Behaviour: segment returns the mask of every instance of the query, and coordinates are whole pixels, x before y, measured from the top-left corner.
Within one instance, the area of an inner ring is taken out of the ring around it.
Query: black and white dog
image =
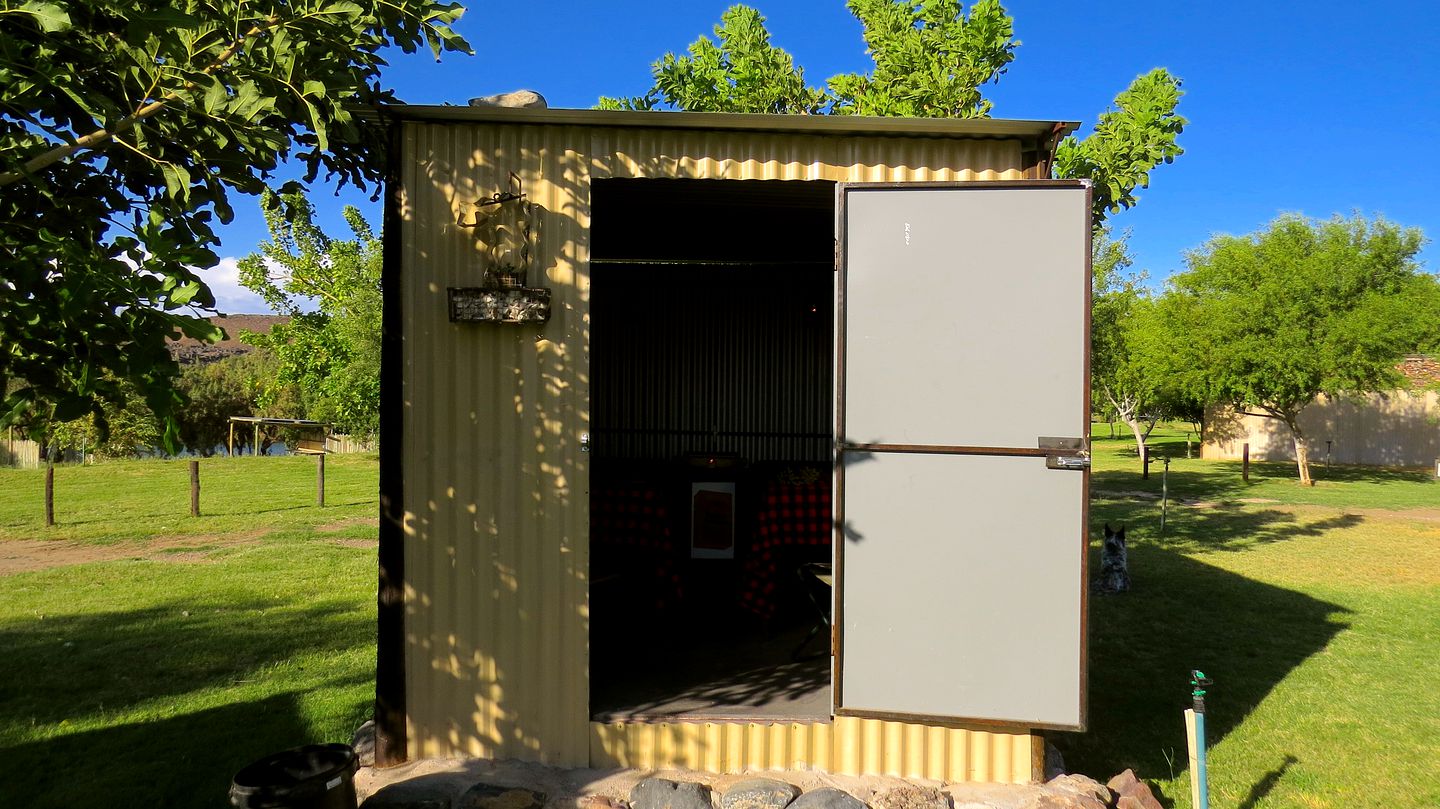
[[[1113,531],[1107,522],[1104,526],[1104,539],[1101,551],[1101,564],[1099,577],[1095,583],[1095,589],[1103,593],[1115,593],[1128,591],[1130,587],[1125,529],[1123,525]]]

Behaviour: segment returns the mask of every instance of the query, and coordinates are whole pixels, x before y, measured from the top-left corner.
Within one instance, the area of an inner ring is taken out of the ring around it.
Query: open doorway
[[[597,720],[728,719],[829,719],[831,711],[830,602],[834,255],[834,184],[824,181],[594,180],[591,211],[591,711]]]

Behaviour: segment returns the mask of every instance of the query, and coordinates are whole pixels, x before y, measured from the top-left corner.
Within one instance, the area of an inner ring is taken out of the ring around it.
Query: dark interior
[[[834,184],[821,182],[685,180],[596,180],[592,187],[591,259],[591,708],[597,719],[728,718],[828,718],[830,710],[829,585],[814,564],[830,561],[830,500],[832,439]]]

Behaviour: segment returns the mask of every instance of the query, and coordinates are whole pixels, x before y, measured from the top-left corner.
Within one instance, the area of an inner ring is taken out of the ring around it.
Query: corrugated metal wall
[[[767,133],[523,125],[406,123],[404,128],[401,272],[403,280],[403,469],[406,540],[406,693],[409,756],[511,757],[565,765],[587,765],[593,752],[587,690],[587,535],[589,470],[579,440],[590,429],[588,397],[589,181],[601,177],[665,177],[863,181],[1020,179],[1023,175],[1019,141],[795,136]],[[545,326],[514,327],[448,323],[446,287],[478,285],[489,246],[457,223],[471,219],[474,202],[509,188],[513,171],[536,208],[534,252],[544,276],[530,278],[553,289],[553,316]],[[816,759],[819,768],[860,760],[863,772],[899,753],[892,728],[843,720],[803,732],[826,737],[833,748],[866,750],[861,758]],[[992,745],[1009,746],[1012,776],[1030,768],[1013,764],[1017,736],[971,731],[962,756],[993,756]],[[737,725],[756,739],[739,743],[743,750],[769,750],[770,725]],[[726,759],[726,770],[768,766],[768,752],[759,758]]]
[[[615,460],[674,459],[690,453],[733,454],[751,463],[780,462],[828,463],[831,454],[832,270],[807,268],[781,271],[729,268],[710,271],[703,267],[667,268],[605,266],[593,270],[600,278],[592,316],[594,385],[591,400],[596,457]]]
[[[831,723],[591,723],[591,766],[648,769],[688,769],[721,773],[787,769],[816,770],[845,775],[879,774],[946,781],[1021,782],[1032,780],[1033,755],[1040,741],[1029,734],[926,726],[840,716]]]

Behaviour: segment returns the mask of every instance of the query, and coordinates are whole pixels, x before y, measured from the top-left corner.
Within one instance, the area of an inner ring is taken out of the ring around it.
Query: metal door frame
[[[848,451],[1035,457],[1054,455],[1055,451],[1032,447],[990,447],[890,444],[845,444],[846,343],[847,339],[847,268],[848,244],[846,199],[849,190],[1011,190],[1027,188],[1085,189],[1085,220],[1084,347],[1082,439],[1086,448],[1090,446],[1091,391],[1090,376],[1093,252],[1092,184],[1087,180],[987,180],[977,181],[883,182],[838,182],[836,190],[836,206],[834,399],[833,544],[835,578],[832,596],[832,713],[837,716],[908,722],[936,726],[976,726],[1084,731],[1088,724],[1088,515],[1090,470],[1085,468],[1081,487],[1080,576],[1079,723],[1073,726],[1026,722],[848,709],[842,707],[844,630],[844,529],[845,479],[843,454]]]

